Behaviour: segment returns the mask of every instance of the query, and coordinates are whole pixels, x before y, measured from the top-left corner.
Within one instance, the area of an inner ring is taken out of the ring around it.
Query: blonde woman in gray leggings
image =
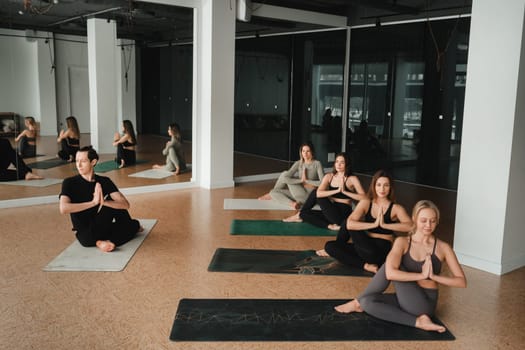
[[[273,188],[269,193],[267,193],[257,199],[262,200],[274,200],[280,203],[287,205],[292,209],[299,209],[306,200],[311,191],[318,187],[324,175],[322,164],[315,158],[313,145],[310,143],[303,143],[299,150],[300,160],[296,161],[289,170],[282,172]]]
[[[465,288],[467,283],[464,273],[453,250],[450,245],[440,240],[433,234],[439,220],[439,211],[433,202],[426,200],[417,202],[413,210],[412,217],[415,227],[409,236],[397,238],[385,262],[381,267],[363,293],[353,300],[334,308],[340,313],[365,312],[379,319],[414,327],[429,331],[446,332],[445,327],[432,321],[431,317],[435,312],[438,296],[438,285]],[[383,294],[391,282],[395,285],[396,294]],[[441,274],[441,269],[443,262],[447,264],[449,271],[447,275]]]

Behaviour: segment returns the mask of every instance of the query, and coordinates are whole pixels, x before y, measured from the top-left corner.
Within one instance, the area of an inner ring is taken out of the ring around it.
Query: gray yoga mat
[[[105,253],[94,247],[84,247],[76,240],[68,247],[48,264],[42,269],[45,271],[122,271],[150,232],[157,220],[155,219],[139,219],[140,223],[144,227],[144,231],[138,234],[135,238],[123,245],[118,247],[113,251],[109,253]]]
[[[32,187],[45,187],[57,184],[62,183],[63,179],[45,178],[44,179],[34,180],[28,180],[8,181],[0,182],[0,185],[27,186]]]

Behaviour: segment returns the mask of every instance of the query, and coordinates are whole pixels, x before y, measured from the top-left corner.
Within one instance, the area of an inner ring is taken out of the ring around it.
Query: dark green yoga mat
[[[96,164],[95,168],[95,172],[99,173],[103,173],[119,169],[119,165],[113,160],[111,160],[102,162]],[[147,161],[143,160],[137,160],[135,165],[140,164],[147,163]]]
[[[249,249],[238,249],[218,248],[215,253],[209,266],[207,271],[216,272],[234,272],[257,273],[271,273],[294,274],[353,276],[370,277],[374,275],[361,269],[349,267],[341,264],[331,257],[318,257],[313,250],[300,251],[294,250],[271,250]]]
[[[70,163],[66,161],[59,158],[54,158],[46,160],[38,161],[28,164],[28,166],[32,169],[48,169],[59,166],[63,165],[70,164]]]
[[[333,307],[349,300],[265,299],[182,299],[179,303],[170,336],[171,341],[437,341],[452,340],[456,338],[448,331],[442,333],[430,332],[377,319],[364,313],[341,314],[335,311]],[[434,319],[434,321],[441,324],[440,320]]]
[[[278,220],[232,220],[230,231],[230,234],[235,235],[264,235],[287,236],[335,236],[338,232],[327,229],[320,228],[306,223],[289,223]]]

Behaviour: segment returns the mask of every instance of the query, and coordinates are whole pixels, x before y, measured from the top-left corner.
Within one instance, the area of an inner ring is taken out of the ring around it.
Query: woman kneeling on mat
[[[379,319],[414,327],[429,331],[445,332],[445,327],[433,322],[431,318],[435,311],[437,303],[439,284],[454,287],[465,288],[467,283],[464,273],[452,248],[446,243],[440,240],[434,235],[434,231],[439,221],[439,210],[433,202],[426,200],[421,200],[414,206],[412,217],[415,227],[408,237],[400,237],[396,239],[384,265],[377,272],[364,292],[355,299],[344,304],[334,307],[339,312],[345,313],[358,312],[365,312]],[[442,266],[445,261],[452,276],[446,276],[440,275]],[[392,280],[396,294],[383,294]]]
[[[76,154],[76,165],[79,175],[67,178],[63,181],[60,196],[60,213],[65,214],[69,213],[77,239],[82,246],[88,247],[95,246],[104,252],[114,251],[115,247],[123,244],[135,237],[137,233],[143,230],[138,220],[132,219],[127,211],[130,205],[125,197],[108,177],[100,176],[94,173],[94,168],[98,160],[98,154],[90,145],[80,149]]]
[[[391,176],[383,170],[379,170],[374,174],[367,194],[368,199],[359,201],[355,209],[348,218],[345,225],[341,226],[335,241],[330,241],[325,244],[325,248],[316,252],[320,256],[331,256],[346,265],[357,267],[375,273],[384,262],[391,248],[395,232],[408,232],[412,226],[412,221],[404,208],[395,202],[393,183]],[[348,243],[351,237],[352,242]]]

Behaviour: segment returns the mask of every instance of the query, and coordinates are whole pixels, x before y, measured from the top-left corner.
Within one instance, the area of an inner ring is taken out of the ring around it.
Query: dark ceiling
[[[117,24],[117,37],[122,38],[134,39],[140,44],[167,42],[186,42],[191,40],[193,13],[191,9],[180,7],[161,5],[131,0],[0,0],[0,28],[24,30],[37,30],[65,34],[86,35],[86,19],[93,17],[116,20]],[[337,15],[346,16],[348,24],[353,26],[420,19],[431,17],[452,16],[470,14],[472,0],[259,0],[250,4],[254,10],[261,4],[278,6]],[[252,16],[249,22],[237,21],[236,30],[238,36],[253,35],[265,35],[321,29],[319,25],[264,18]],[[236,0],[229,0],[234,7]]]

